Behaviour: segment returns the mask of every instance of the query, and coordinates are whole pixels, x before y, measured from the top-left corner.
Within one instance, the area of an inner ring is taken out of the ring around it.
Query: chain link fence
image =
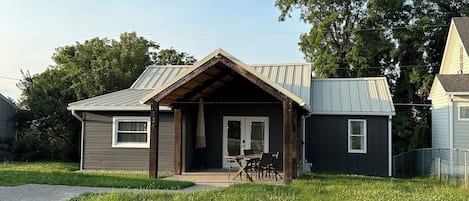
[[[425,148],[415,150],[394,156],[393,159],[393,171],[395,177],[408,177],[429,176],[433,176],[445,181],[450,181],[455,182],[456,185],[462,185],[467,188],[468,187],[469,167],[469,150],[463,149],[447,149]]]

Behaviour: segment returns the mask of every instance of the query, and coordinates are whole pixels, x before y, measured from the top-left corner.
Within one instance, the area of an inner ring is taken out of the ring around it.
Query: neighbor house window
[[[113,117],[113,126],[112,143],[112,147],[118,147],[139,148],[149,148],[149,139],[150,121],[150,117]]]
[[[459,105],[459,120],[469,120],[469,105]]]
[[[367,134],[366,131],[366,120],[356,119],[349,119],[348,122],[348,152],[351,153],[366,153]]]

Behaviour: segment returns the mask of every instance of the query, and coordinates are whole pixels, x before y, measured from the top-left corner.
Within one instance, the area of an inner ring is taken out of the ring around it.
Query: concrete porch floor
[[[212,186],[227,187],[231,185],[242,182],[249,182],[243,174],[242,180],[238,177],[233,179],[236,175],[237,170],[232,170],[229,179],[228,176],[229,174],[227,170],[206,170],[208,171],[188,172],[184,172],[180,175],[175,175],[163,178],[167,180],[186,181],[190,181],[199,184],[214,185]],[[274,177],[271,179],[265,178],[259,181],[254,172],[253,181],[255,183],[267,183],[282,184],[283,180],[279,178],[276,182]],[[284,175],[280,174],[282,177]]]

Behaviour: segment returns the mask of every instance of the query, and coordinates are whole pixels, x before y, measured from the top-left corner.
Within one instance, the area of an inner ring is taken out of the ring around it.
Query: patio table
[[[259,160],[260,160],[261,155],[259,154],[254,154],[250,155],[241,155],[229,156],[225,156],[226,159],[230,159],[234,160],[238,168],[238,171],[233,179],[234,180],[238,177],[242,178],[242,174],[245,174],[247,179],[252,182],[253,180],[251,175],[247,172],[247,168],[250,167],[249,165],[258,161]],[[243,161],[245,162],[243,165]]]

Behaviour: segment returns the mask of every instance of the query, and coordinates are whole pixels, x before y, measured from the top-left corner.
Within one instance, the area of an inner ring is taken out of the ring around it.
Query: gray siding
[[[207,147],[203,153],[203,157],[204,167],[213,168],[221,168],[223,160],[223,116],[252,116],[269,117],[269,152],[282,151],[283,147],[282,128],[282,103],[261,89],[247,81],[241,79],[232,81],[229,85],[222,88],[210,96],[204,99],[205,103],[212,102],[220,103],[225,102],[240,102],[232,104],[205,104],[206,137]],[[191,117],[185,117],[186,131],[185,155],[186,169],[188,170],[200,167],[200,155],[199,150],[195,150],[195,133],[197,118],[197,104],[184,105],[183,112]]]
[[[389,155],[388,150],[388,116],[346,116],[314,115],[306,119],[306,157],[312,164],[313,171],[338,172],[351,173],[369,175],[388,176],[388,170],[389,166],[388,159]],[[348,119],[367,119],[367,154],[348,153]]]
[[[459,106],[462,105],[469,106],[469,102],[455,102],[453,103],[454,107],[453,118],[453,122],[454,148],[465,149],[469,149],[469,120],[459,120]]]
[[[449,117],[450,119],[449,112],[449,97],[445,93],[440,83],[436,78],[432,92],[433,96],[432,97],[432,148],[449,148]]]
[[[16,136],[15,121],[16,108],[12,105],[4,100],[3,97],[0,97],[0,138],[13,138]]]
[[[83,169],[100,170],[120,170],[143,171],[148,170],[149,164],[149,148],[112,148],[112,116],[149,116],[148,112],[143,112],[139,113],[133,112],[117,112],[113,113],[109,112],[87,112],[85,116],[84,158],[83,165]],[[172,172],[174,168],[174,121],[172,113],[161,113],[160,118],[159,159],[159,171],[168,172]]]

